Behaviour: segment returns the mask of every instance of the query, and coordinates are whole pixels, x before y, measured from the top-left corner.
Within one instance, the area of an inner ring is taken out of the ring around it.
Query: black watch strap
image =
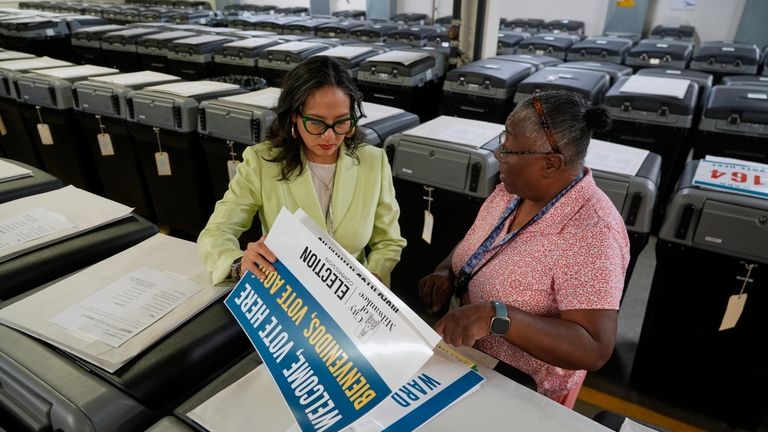
[[[238,280],[242,277],[241,270],[242,256],[234,260],[231,266],[230,275],[230,277],[236,280]]]

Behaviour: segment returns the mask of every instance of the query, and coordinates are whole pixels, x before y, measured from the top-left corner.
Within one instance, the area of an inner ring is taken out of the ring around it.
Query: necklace
[[[335,164],[325,166],[332,166],[332,170],[325,170],[326,172],[322,174],[316,170],[313,166],[314,164],[310,162],[308,165],[311,172],[314,178],[318,180],[321,184],[325,192],[331,192],[335,171]],[[323,178],[327,176],[327,179]]]

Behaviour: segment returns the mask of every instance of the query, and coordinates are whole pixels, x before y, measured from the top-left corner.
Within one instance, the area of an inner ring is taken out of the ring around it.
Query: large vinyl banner
[[[388,397],[423,366],[431,356],[440,337],[369,272],[322,232],[300,211],[295,215],[283,209],[269,233],[266,243],[278,258],[273,271],[262,282],[248,272],[236,286],[225,302],[252,342],[286,401],[302,431],[337,431],[352,423]]]

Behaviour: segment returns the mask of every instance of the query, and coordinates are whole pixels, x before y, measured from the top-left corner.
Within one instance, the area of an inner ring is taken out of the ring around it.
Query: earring
[[[356,126],[352,126],[354,127],[345,135],[347,138],[353,138],[356,132]]]
[[[294,122],[291,127],[291,134],[292,138],[297,139],[296,127],[296,123]]]

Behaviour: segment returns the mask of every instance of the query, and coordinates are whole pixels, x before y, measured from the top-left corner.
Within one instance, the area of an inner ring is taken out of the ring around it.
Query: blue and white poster
[[[278,258],[273,271],[262,282],[247,272],[224,302],[248,336],[265,364],[302,431],[332,432],[340,430],[358,419],[386,399],[429,360],[440,337],[399,299],[331,239],[306,224],[307,218],[300,214],[294,215],[283,209],[269,233],[266,243]]]

